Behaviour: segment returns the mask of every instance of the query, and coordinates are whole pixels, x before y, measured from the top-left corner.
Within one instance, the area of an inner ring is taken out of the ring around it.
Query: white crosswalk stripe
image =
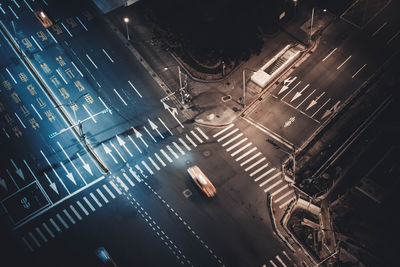
[[[47,243],[48,241],[48,240],[44,235],[41,230],[37,227],[35,227],[36,232],[37,232],[42,239],[43,241]]]
[[[46,230],[52,238],[55,238],[55,235],[54,234],[50,229],[44,221],[42,224],[42,225]]]
[[[270,164],[268,163],[265,164],[257,169],[248,175],[251,177],[253,176],[265,168]]]
[[[285,202],[283,203],[278,207],[281,209],[286,206],[292,201],[296,199],[296,197],[293,197],[289,199]],[[276,203],[279,201],[274,201]]]
[[[247,141],[248,140],[247,136],[246,138],[244,138],[237,143],[230,147],[225,150],[228,152],[229,152],[241,144]]]
[[[75,221],[71,216],[65,208],[63,211],[64,213],[73,225],[74,224],[77,223]]]
[[[148,157],[149,160],[156,169],[157,170],[158,170],[159,172],[160,168],[154,161],[151,157]]]
[[[251,165],[246,168],[245,169],[246,173],[248,171],[260,163],[266,160],[266,158],[264,157],[260,159]]]
[[[270,191],[270,190],[278,185],[284,181],[281,180],[279,180],[277,181],[266,189],[263,191],[267,192]]]
[[[260,184],[258,185],[261,187],[263,186],[277,177],[281,175],[281,172],[279,172],[277,173]]]
[[[53,226],[57,231],[57,232],[61,232],[61,229],[59,227],[51,217],[49,220]]]
[[[81,209],[85,214],[87,217],[89,215],[88,211],[86,209],[81,203],[82,202],[78,201],[76,202]]]
[[[201,143],[203,143],[203,140],[192,130],[189,132]]]
[[[217,133],[212,136],[215,138],[223,133],[234,126],[234,124],[230,124],[230,125],[223,129]]]
[[[185,143],[183,139],[179,138],[179,140],[184,147],[189,151],[191,151],[191,148]]]
[[[135,186],[135,185],[129,177],[125,172],[122,172],[122,174],[126,181],[133,187]]]
[[[115,184],[113,181],[111,181],[109,182],[116,192],[120,195],[123,193],[119,190],[119,189]]]
[[[145,161],[141,161],[142,164],[147,170],[152,176],[154,173],[152,170]]]
[[[173,142],[173,144],[178,150],[182,155],[185,155],[185,153],[181,148],[176,142]]]
[[[271,260],[269,261],[273,267],[277,267],[277,265]]]
[[[74,207],[74,206],[71,205],[69,206],[72,211],[78,219],[78,220],[82,220],[82,218],[79,213],[78,213]]]
[[[209,137],[198,127],[196,127],[196,131],[197,129],[203,137],[207,140],[209,140]]]
[[[276,258],[282,265],[283,267],[287,267],[287,266],[282,260],[279,256],[278,254],[276,257]]]
[[[115,199],[115,196],[110,190],[107,186],[108,185],[103,185],[103,187],[110,196],[114,199]]]
[[[171,163],[174,162],[172,160],[163,149],[160,149],[161,152],[166,159]]]
[[[67,229],[69,228],[69,226],[59,214],[57,212],[56,216],[63,226]]]
[[[292,191],[288,191],[288,192],[276,199],[275,200],[274,202],[277,203],[292,193]]]
[[[25,237],[23,237],[21,238],[28,248],[29,248],[30,252],[33,252],[34,250],[27,240],[26,241]]]
[[[232,158],[233,157],[238,154],[242,151],[246,149],[247,148],[252,145],[252,142],[247,143],[245,146],[244,146],[240,148],[231,154]]]
[[[106,198],[99,188],[97,188],[96,191],[98,193],[105,203],[109,203],[108,199]]]
[[[154,153],[154,154],[157,159],[162,165],[164,168],[166,165],[162,159],[161,159],[157,153]]]
[[[36,238],[30,231],[29,233],[28,233],[31,238],[37,246],[38,247],[42,246],[41,245]]]
[[[177,160],[179,157],[172,148],[168,145],[166,146],[170,153],[171,153]]]
[[[255,179],[254,180],[256,183],[258,181],[267,175],[275,170],[276,168],[274,168],[274,167],[270,169],[266,172]]]
[[[220,142],[224,140],[228,137],[232,135],[236,132],[240,130],[237,128],[231,131],[225,135],[218,139],[217,138],[217,142]]]
[[[258,148],[254,147],[248,151],[237,158],[235,161],[239,161],[250,154],[251,153],[253,152]]]
[[[116,180],[126,192],[129,190],[128,186],[123,182],[119,176],[114,177],[116,178]]]
[[[263,154],[260,152],[259,152],[257,153],[245,161],[240,164],[240,166],[243,166],[250,162],[259,156]]]
[[[287,184],[285,184],[277,190],[270,194],[272,195],[270,196],[274,196],[278,194],[285,189],[289,187]],[[268,192],[269,190],[270,189],[265,189],[264,192]],[[280,181],[282,181],[281,179]]]
[[[228,141],[222,144],[222,147],[224,147],[231,143],[239,138],[243,136],[243,133],[239,133],[239,134],[232,138]]]
[[[98,207],[102,207],[102,205],[97,198],[93,193],[91,193],[89,194],[98,206]]]
[[[84,200],[89,207],[93,212],[96,210],[89,200],[85,197],[83,197]]]
[[[197,144],[186,134],[185,136],[188,141],[195,147],[197,147]]]

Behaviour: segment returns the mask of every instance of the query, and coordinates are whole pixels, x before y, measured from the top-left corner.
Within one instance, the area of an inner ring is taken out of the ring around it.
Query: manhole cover
[[[183,195],[186,197],[184,198],[189,198],[192,194],[192,193],[189,189],[185,189],[183,192]]]
[[[209,150],[204,150],[202,153],[202,155],[206,158],[210,156],[211,156],[211,151]]]
[[[190,166],[191,162],[190,160],[186,160],[185,162],[188,166],[189,164]]]

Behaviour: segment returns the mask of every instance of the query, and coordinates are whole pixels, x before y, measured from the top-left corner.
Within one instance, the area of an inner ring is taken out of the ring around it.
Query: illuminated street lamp
[[[128,29],[128,25],[129,21],[130,21],[128,17],[125,17],[124,20],[126,27],[127,40],[130,40],[129,30]]]

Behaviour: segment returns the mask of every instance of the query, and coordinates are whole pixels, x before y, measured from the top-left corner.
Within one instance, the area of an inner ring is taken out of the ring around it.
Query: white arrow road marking
[[[126,107],[127,105],[127,104],[123,98],[121,96],[116,90],[117,89],[113,89],[113,90],[120,99],[124,104]]]
[[[174,162],[172,160],[166,153],[163,149],[160,149],[161,152],[167,160],[171,163]]]
[[[67,158],[75,170],[84,182],[86,186],[87,184],[85,180],[73,162],[63,148],[59,142],[57,140],[57,143],[63,152],[64,154]]]
[[[162,159],[161,159],[157,153],[154,153],[154,154],[157,159],[162,165],[164,168],[166,165]]]
[[[57,187],[54,181],[53,183],[45,172],[43,173],[47,180],[48,180],[50,188],[51,187],[58,195],[59,193]]]
[[[110,148],[103,143],[102,142],[102,146],[106,154],[109,154],[111,158],[112,158],[116,165],[117,163],[118,165],[118,162],[115,157],[114,157]]]
[[[162,120],[162,119],[158,117],[158,119],[167,130],[172,136],[173,134],[170,130]]]
[[[159,134],[162,139],[164,139],[164,137],[160,132],[158,129],[158,126],[153,122],[149,119],[148,120],[148,121],[152,130],[154,130]]]
[[[161,169],[159,167],[154,161],[151,157],[148,157],[149,160],[155,168],[159,171]]]
[[[153,140],[156,144],[157,143],[156,139],[155,139],[151,133],[150,133],[146,127],[147,126],[143,126],[143,127],[145,130]]]
[[[124,177],[133,188],[135,185],[129,177],[125,172],[122,172],[122,174]]]
[[[179,138],[179,140],[184,147],[189,151],[191,151],[191,148],[185,143],[183,139]]]
[[[66,190],[68,193],[69,195],[70,193],[70,192],[66,186],[65,185],[63,181],[55,170],[52,166],[51,164],[41,149],[40,152],[43,156],[48,164],[52,170],[53,172],[59,180],[60,182]]]
[[[180,157],[174,152],[176,151],[173,151],[171,147],[168,145],[166,146],[167,148],[173,156],[177,159]]]
[[[318,101],[325,93],[326,92],[322,92],[322,93],[310,102],[306,109],[307,110],[314,106],[314,105],[318,103]]]
[[[83,160],[79,153],[76,153],[81,162],[82,162],[83,166],[86,170],[88,172],[93,176],[93,175],[90,165]]]
[[[185,153],[176,142],[173,142],[173,144],[183,156]]]
[[[10,160],[16,171],[15,172],[21,179],[25,181],[25,178],[21,168],[18,168],[16,164],[13,160],[14,159],[10,159]]]
[[[313,117],[327,104],[331,99],[330,97],[317,111],[315,111],[311,117]]]
[[[142,96],[136,88],[131,82],[131,81],[128,80],[128,82],[130,85],[135,91],[139,96],[141,99],[142,97]]]
[[[128,171],[129,169],[129,171],[133,176],[139,183],[142,181],[135,171],[130,167],[129,167]]]
[[[309,97],[315,93],[316,89],[315,89],[306,97],[305,97],[303,101],[300,102],[302,103],[299,103],[296,107],[297,110]]]
[[[168,110],[169,112],[173,117],[179,124],[183,129],[184,127],[181,122],[177,119],[176,114],[177,116],[178,112],[176,108],[171,107],[164,102],[162,102],[164,107],[164,109]]]
[[[7,191],[8,191],[8,187],[5,180],[4,179],[0,177],[0,185]]]
[[[117,140],[120,146],[122,146],[130,156],[131,157],[133,157],[133,155],[128,149],[126,146],[126,142],[121,138],[117,135],[116,136]]]
[[[296,76],[292,78],[290,77],[284,80],[283,85],[283,86],[278,93],[278,95],[282,93],[288,89],[290,84],[298,78]]]
[[[323,119],[332,113],[336,111],[341,101],[338,101],[336,104],[329,109],[325,111],[325,112],[321,118],[322,119]]]
[[[110,144],[112,148],[116,151],[119,156],[123,161],[125,164],[126,162],[126,161],[122,155],[119,151],[110,140]]]
[[[72,173],[68,171],[68,170],[61,161],[60,164],[66,173],[67,178],[69,178],[76,186],[76,182]]]
[[[146,147],[146,148],[148,147],[147,143],[143,140],[142,134],[133,127],[132,128],[134,131],[134,135],[135,133],[136,138],[140,139],[142,142]]]
[[[198,127],[196,127],[196,130],[207,140],[209,140],[209,137]]]
[[[295,94],[291,100],[290,102],[294,101],[296,99],[301,96],[305,89],[309,87],[309,84],[308,84],[300,91],[295,93]]]
[[[142,152],[141,150],[137,145],[128,134],[128,139],[133,143],[131,144],[135,144],[134,145],[141,154]]]

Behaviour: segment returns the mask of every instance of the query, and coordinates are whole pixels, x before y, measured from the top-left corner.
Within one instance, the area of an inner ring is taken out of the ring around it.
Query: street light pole
[[[310,29],[309,38],[309,43],[311,43],[312,29],[313,25],[314,13],[314,8],[312,8],[311,21]]]
[[[129,18],[127,17],[125,17],[124,20],[126,27],[127,40],[130,40],[129,29],[128,28]]]
[[[246,88],[245,73],[245,68],[243,71],[243,100],[242,98],[243,109],[245,106],[245,94]]]

